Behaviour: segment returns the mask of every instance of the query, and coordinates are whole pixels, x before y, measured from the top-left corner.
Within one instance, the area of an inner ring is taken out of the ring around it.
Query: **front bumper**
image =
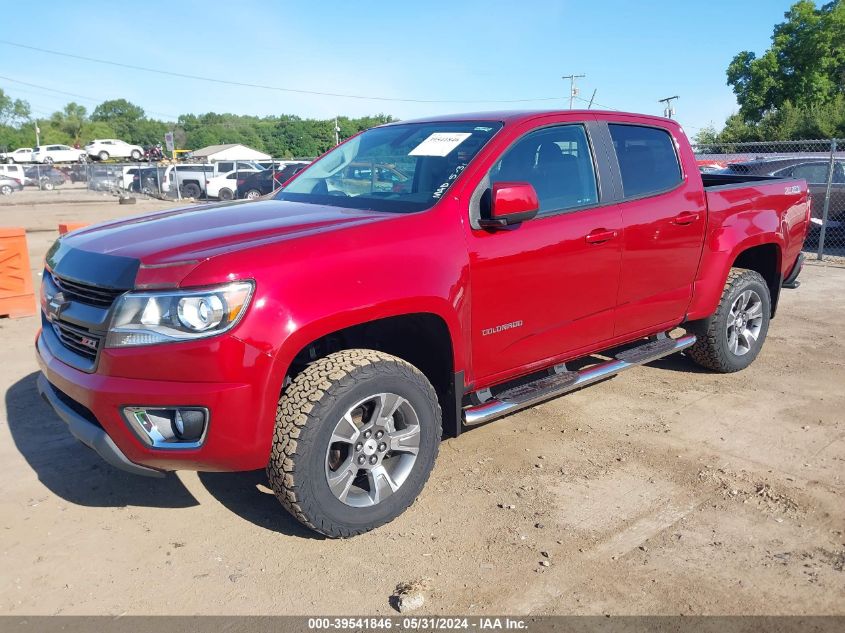
[[[63,395],[50,384],[43,374],[37,378],[37,389],[42,398],[52,407],[55,412],[67,425],[71,434],[84,444],[95,451],[108,463],[117,468],[133,474],[156,477],[164,477],[162,471],[141,466],[128,460],[103,429],[97,423],[78,411],[78,407],[74,407]]]
[[[69,427],[72,434],[99,453],[106,461],[119,468],[146,475],[172,470],[233,471],[250,470],[265,467],[268,460],[274,421],[274,405],[268,387],[271,359],[232,337],[220,337],[204,349],[191,345],[173,345],[165,350],[159,346],[125,351],[102,359],[96,374],[74,368],[57,358],[43,333],[39,333],[36,343],[38,361],[43,374],[39,382],[39,391]],[[192,448],[154,448],[140,438],[123,417],[123,408],[132,406],[157,407],[203,407],[209,411],[208,428],[202,445]],[[238,370],[243,382],[224,381],[216,368],[225,367],[230,376]]]

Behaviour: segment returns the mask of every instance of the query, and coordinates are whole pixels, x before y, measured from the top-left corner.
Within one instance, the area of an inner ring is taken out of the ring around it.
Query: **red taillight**
[[[247,179],[243,178],[245,179],[237,179],[237,184],[238,186],[242,185],[245,181]]]

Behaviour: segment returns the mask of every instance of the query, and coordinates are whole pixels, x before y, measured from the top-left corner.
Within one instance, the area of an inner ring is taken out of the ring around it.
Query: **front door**
[[[619,208],[603,199],[586,124],[574,123],[547,126],[525,134],[505,151],[489,173],[489,187],[498,182],[527,182],[534,186],[541,204],[537,217],[509,230],[488,231],[474,226],[467,239],[470,257],[473,369],[477,385],[491,384],[544,365],[566,353],[591,346],[612,336],[614,311],[620,271],[622,223]]]

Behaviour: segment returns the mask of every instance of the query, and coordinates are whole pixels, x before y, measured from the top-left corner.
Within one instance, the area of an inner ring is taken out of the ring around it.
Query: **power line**
[[[107,100],[107,99],[98,98],[60,90],[41,85],[23,81],[0,75],[0,79],[27,86],[63,95],[94,102],[101,103]],[[175,120],[179,116],[145,109],[145,113],[171,118]]]
[[[398,98],[391,97],[359,95],[289,88],[284,87],[233,81],[140,66],[36,47],[0,39],[0,43],[15,47],[73,59],[170,76],[219,84],[268,90],[290,93],[305,94],[319,96],[391,102],[456,104],[495,104],[522,103],[542,101],[555,101],[560,97],[544,97],[502,100],[449,100]]]

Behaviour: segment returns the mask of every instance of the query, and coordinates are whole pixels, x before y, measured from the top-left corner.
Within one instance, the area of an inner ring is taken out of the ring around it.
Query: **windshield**
[[[304,170],[299,176],[276,195],[276,199],[371,210],[405,213],[427,209],[443,196],[453,182],[479,151],[501,127],[501,122],[473,121],[400,124],[370,129],[333,150]]]

